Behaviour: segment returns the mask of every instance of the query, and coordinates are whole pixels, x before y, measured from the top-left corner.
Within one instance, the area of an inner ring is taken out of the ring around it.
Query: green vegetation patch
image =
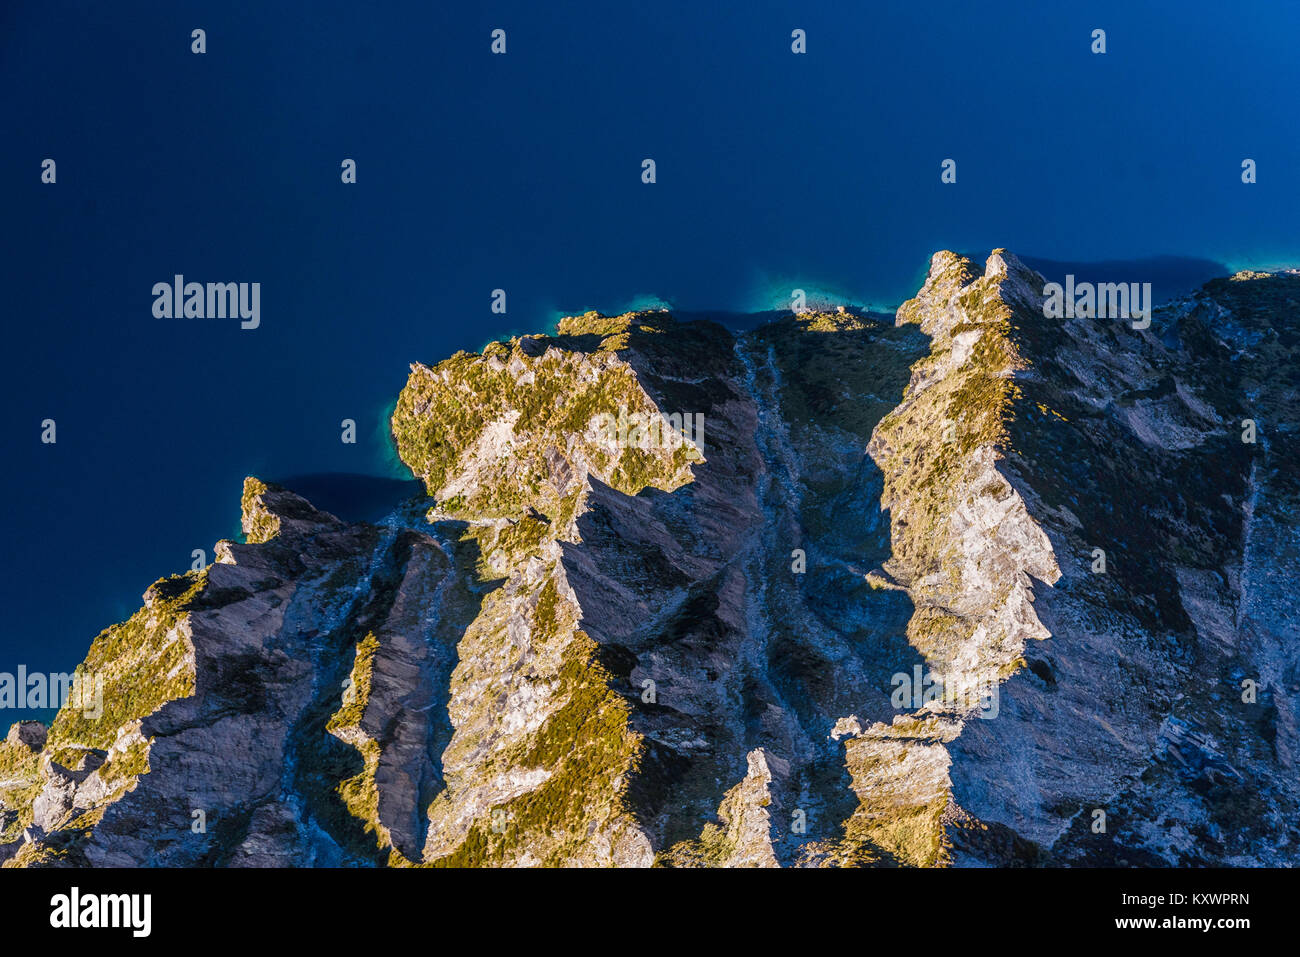
[[[396,405],[390,424],[399,454],[435,496],[450,487],[440,506],[443,513],[480,517],[515,517],[528,506],[554,518],[562,511],[573,464],[580,461],[620,491],[634,495],[649,484],[669,491],[689,480],[688,465],[703,458],[689,443],[654,449],[623,448],[596,429],[597,416],[659,418],[659,411],[631,367],[618,353],[627,343],[600,336],[659,335],[661,325],[640,323],[636,315],[612,319],[592,315],[561,323],[561,337],[531,337],[492,344],[480,355],[461,352],[434,367],[415,366]],[[472,473],[463,488],[455,480],[468,471]],[[654,315],[653,324],[671,321]]]
[[[76,670],[76,680],[95,690],[102,684],[102,715],[94,716],[71,701],[60,710],[51,726],[47,750],[64,746],[109,749],[117,739],[121,728],[130,722],[144,718],[168,702],[195,694],[195,675],[192,644],[180,626],[207,586],[206,570],[160,579],[146,593],[146,604],[128,620],[104,630],[94,640],[84,661]]]

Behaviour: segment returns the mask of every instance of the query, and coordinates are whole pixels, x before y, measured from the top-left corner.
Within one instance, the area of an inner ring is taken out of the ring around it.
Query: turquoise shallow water
[[[124,11],[87,3],[69,12],[10,3],[0,14],[4,327],[10,360],[0,391],[6,538],[0,669],[71,670],[98,629],[131,613],[154,578],[189,568],[192,551],[233,533],[244,475],[403,478],[381,423],[415,360],[430,362],[513,331],[547,331],[560,314],[667,303],[687,312],[780,308],[793,288],[879,309],[914,293],[933,250],[1006,247],[1038,262],[1131,271],[1171,290],[1217,269],[1300,262],[1300,132],[1287,113],[1300,82],[1300,7],[1276,4],[1226,9],[1212,2],[976,5],[961,3],[645,5],[495,3],[491,9],[410,3],[373,7],[330,1],[261,5],[150,2]],[[261,327],[246,332],[227,319],[155,319],[150,288],[178,273],[196,281],[261,282]],[[508,29],[508,54],[489,54],[489,32]],[[807,30],[808,54],[790,53],[792,28]],[[1107,54],[1088,51],[1095,27],[1107,29]],[[1258,161],[1258,183],[1239,181],[1244,157]],[[357,160],[357,184],[340,183],[342,159]],[[207,29],[207,53],[189,52],[194,27]],[[57,444],[39,442],[43,419],[57,420]],[[57,183],[40,183],[40,162],[57,160]],[[957,183],[940,183],[943,159],[957,160]],[[656,159],[657,183],[641,183],[641,161]],[[345,418],[357,421],[358,443],[339,441]],[[495,288],[508,291],[507,314],[490,311]]]

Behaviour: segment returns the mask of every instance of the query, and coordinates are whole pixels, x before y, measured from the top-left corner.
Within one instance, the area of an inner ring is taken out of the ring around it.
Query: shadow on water
[[[1136,259],[1087,262],[1055,261],[1028,256],[1019,256],[1022,262],[1041,273],[1049,281],[1064,285],[1067,275],[1073,275],[1075,283],[1151,283],[1152,305],[1158,305],[1191,293],[1212,279],[1230,275],[1231,271],[1225,264],[1202,258],[1165,255]],[[972,257],[978,263],[983,257]]]
[[[412,499],[424,496],[424,484],[417,480],[406,480],[350,473],[311,473],[269,480],[303,497],[317,508],[349,522],[376,522],[382,519],[396,507]]]

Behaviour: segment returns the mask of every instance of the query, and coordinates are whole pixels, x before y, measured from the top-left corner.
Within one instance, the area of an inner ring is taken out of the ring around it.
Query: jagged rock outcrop
[[[1240,274],[1160,311],[1147,331],[1114,320],[1046,318],[1041,277],[1001,250],[982,266],[952,253],[935,254],[925,286],[889,320],[850,312],[788,316],[738,336],[711,322],[677,323],[664,312],[566,318],[553,336],[526,336],[413,370],[391,418],[398,451],[431,498],[398,504],[380,525],[342,522],[291,492],[248,478],[242,495],[245,543],[221,542],[208,569],[155,582],[136,615],[96,637],[78,678],[102,692],[102,709],[65,706],[51,728],[16,725],[0,747],[0,860],[11,865],[849,866],[870,865],[1295,863],[1300,632],[1288,570],[1297,567],[1296,316],[1300,276]]]
[[[14,723],[10,728],[5,740],[5,744],[14,747],[22,746],[33,752],[39,752],[43,749],[48,737],[48,730],[42,722],[28,720]]]

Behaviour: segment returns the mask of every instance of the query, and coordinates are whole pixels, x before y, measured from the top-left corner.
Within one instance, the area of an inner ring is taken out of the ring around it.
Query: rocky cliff
[[[1294,864],[1299,860],[1300,614],[1291,581],[1300,563],[1295,435],[1300,275],[1238,274],[1160,310],[1146,331],[1117,320],[1045,318],[1042,278],[1000,250],[982,266],[952,253],[935,254],[925,286],[889,320],[850,313],[792,315],[737,335],[711,322],[676,323],[666,312],[566,318],[553,336],[526,336],[413,369],[391,419],[398,452],[429,492],[376,525],[342,522],[289,491],[248,478],[242,495],[245,543],[221,542],[208,569],[155,582],[134,617],[99,634],[78,674],[104,682],[102,715],[66,705],[51,727],[16,724],[0,747],[0,861],[20,865],[763,866],[1089,864]]]

